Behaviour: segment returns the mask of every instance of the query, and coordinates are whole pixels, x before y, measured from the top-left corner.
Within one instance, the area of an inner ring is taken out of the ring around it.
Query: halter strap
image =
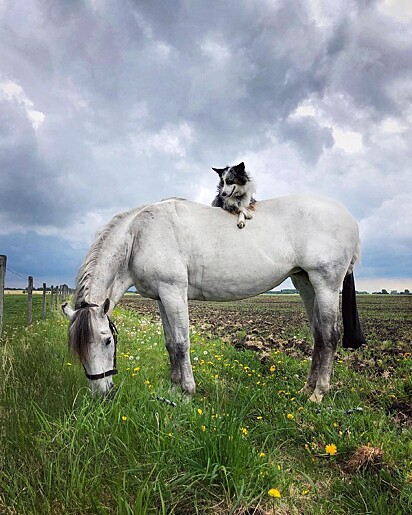
[[[114,323],[107,314],[106,314],[109,323],[109,327],[113,337],[114,343],[114,348],[113,369],[108,371],[97,374],[89,374],[83,364],[83,368],[85,373],[86,378],[90,380],[97,380],[112,376],[118,374],[118,371],[116,367],[117,358],[116,353],[117,355],[117,349],[118,331]],[[98,305],[93,303],[87,303],[86,301],[82,301],[78,309],[82,309],[92,307],[98,307]]]
[[[97,380],[112,376],[118,374],[118,370],[114,368],[114,369],[98,374],[88,374],[84,366],[83,366],[86,378],[90,380]]]

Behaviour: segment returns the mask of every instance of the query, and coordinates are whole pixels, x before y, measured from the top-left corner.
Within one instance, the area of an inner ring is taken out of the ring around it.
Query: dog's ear
[[[221,178],[223,173],[227,170],[227,168],[221,169],[216,168],[212,167],[212,171],[213,169],[217,174],[218,172],[219,177]]]
[[[232,171],[233,171],[237,179],[237,181],[240,185],[244,186],[247,182],[249,180],[249,176],[245,169],[245,167],[244,162],[241,162],[241,163],[237,165],[232,167]]]
[[[245,167],[244,162],[241,162],[241,163],[232,167],[233,170],[236,174],[243,175],[245,174]]]

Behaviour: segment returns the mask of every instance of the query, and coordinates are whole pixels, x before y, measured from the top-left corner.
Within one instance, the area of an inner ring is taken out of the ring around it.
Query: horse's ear
[[[111,299],[107,298],[106,299],[102,305],[100,309],[101,316],[104,317],[110,310],[110,300]]]
[[[75,312],[70,306],[68,303],[66,303],[61,306],[63,312],[71,321]]]

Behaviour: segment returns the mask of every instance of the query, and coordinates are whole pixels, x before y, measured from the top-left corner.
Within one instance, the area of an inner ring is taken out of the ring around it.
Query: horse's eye
[[[108,337],[105,341],[105,345],[108,346],[111,342],[111,337]]]

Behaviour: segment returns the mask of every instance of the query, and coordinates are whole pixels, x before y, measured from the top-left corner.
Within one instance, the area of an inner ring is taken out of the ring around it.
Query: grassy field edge
[[[410,355],[401,354],[389,378],[351,370],[343,360],[337,361],[333,381],[335,387],[321,406],[310,405],[298,392],[304,381],[310,361],[274,349],[262,362],[255,352],[237,350],[218,339],[208,338],[195,327],[191,330],[192,358],[198,391],[191,403],[170,388],[167,355],[160,325],[130,310],[116,309],[114,316],[119,332],[117,394],[113,403],[101,403],[90,398],[83,372],[66,349],[67,323],[57,311],[49,320],[35,323],[29,330],[17,325],[8,326],[1,344],[2,383],[0,387],[1,446],[0,465],[0,511],[7,513],[236,513],[337,513],[408,513],[412,511],[411,466],[412,446],[410,430],[388,408],[395,398],[401,402],[410,396]],[[15,312],[25,313],[23,300]],[[157,397],[176,402],[175,408]]]

